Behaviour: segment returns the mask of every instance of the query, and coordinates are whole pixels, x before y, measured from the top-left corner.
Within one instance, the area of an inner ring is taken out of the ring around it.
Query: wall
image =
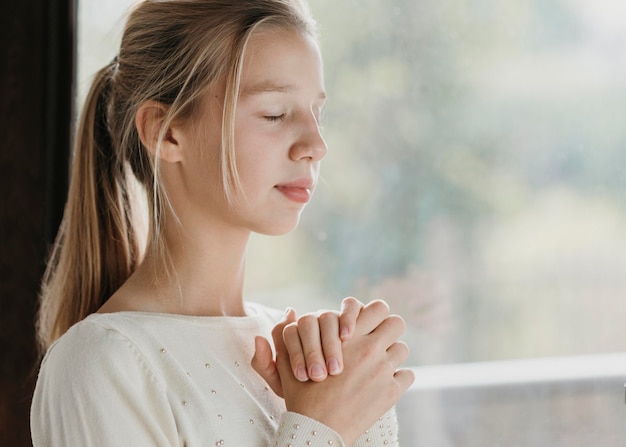
[[[0,366],[0,445],[18,447],[30,445],[28,417],[37,359],[34,337],[34,319],[39,284],[44,265],[45,254],[58,226],[66,190],[70,127],[74,51],[73,36],[75,0],[21,0],[16,2],[3,2],[0,12],[0,59],[0,133],[2,140],[0,147],[0,190],[2,194],[0,213],[0,342],[3,356]]]

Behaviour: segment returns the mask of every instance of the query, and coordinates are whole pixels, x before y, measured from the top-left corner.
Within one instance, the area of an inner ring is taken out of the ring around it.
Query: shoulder
[[[107,318],[103,315],[92,315],[72,327],[50,347],[43,360],[40,370],[40,376],[49,376],[55,381],[62,381],[78,385],[82,382],[89,382],[96,378],[108,377],[113,379],[118,375],[126,376],[130,380],[135,372],[135,379],[158,381],[149,363],[139,348],[133,330],[126,330],[124,323]]]
[[[171,420],[165,384],[162,374],[146,357],[133,338],[133,330],[125,330],[127,323],[118,318],[114,319],[94,316],[76,324],[50,347],[41,364],[31,408],[31,429],[35,445],[148,445],[145,441],[159,437],[175,438],[175,429]]]

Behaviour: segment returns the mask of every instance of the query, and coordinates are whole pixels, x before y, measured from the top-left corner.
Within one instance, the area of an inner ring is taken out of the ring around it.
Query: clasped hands
[[[405,323],[398,315],[390,315],[387,304],[379,300],[364,305],[354,298],[350,297],[343,300],[340,312],[326,311],[314,314],[307,314],[297,318],[293,310],[288,310],[283,318],[271,332],[276,354],[274,358],[269,341],[262,337],[255,337],[256,350],[251,364],[277,394],[285,399],[287,409],[315,419],[338,432],[349,446],[381,416],[393,406],[415,379],[411,370],[399,368],[408,356],[408,346],[398,339],[405,330]]]

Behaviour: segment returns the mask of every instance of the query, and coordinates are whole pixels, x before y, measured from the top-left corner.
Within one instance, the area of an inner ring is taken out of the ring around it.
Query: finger
[[[296,319],[295,310],[288,308],[282,319],[272,330],[272,336],[274,343],[274,347],[276,351],[276,360],[277,364],[284,361],[288,361],[287,352],[283,339],[283,332],[285,327],[290,323],[294,322]]]
[[[297,324],[299,338],[302,345],[302,349],[305,357],[306,367],[309,378],[314,381],[322,381],[327,377],[327,373],[321,341],[320,329],[317,316],[313,314],[307,314],[300,317]]]
[[[376,300],[367,304],[360,312],[356,323],[355,334],[364,335],[368,334],[379,326],[389,314],[389,306],[383,300]]]
[[[293,373],[289,361],[288,352],[284,343],[283,336],[283,332],[285,327],[296,320],[296,315],[294,309],[288,309],[282,320],[272,329],[272,336],[274,344],[275,354],[275,362],[278,373],[281,380],[281,385],[284,391],[286,386],[297,381],[293,376]]]
[[[318,319],[323,352],[327,370],[330,375],[339,375],[343,370],[343,361],[342,344],[339,336],[340,316],[335,312],[323,312]]]
[[[364,306],[360,301],[353,297],[348,297],[342,300],[339,325],[340,334],[341,340],[346,340],[350,338],[354,332],[356,326],[356,322],[359,315]]]
[[[401,365],[401,364],[405,362],[409,355],[409,349],[407,344],[401,341],[399,341],[392,344],[387,350],[389,362],[393,365],[394,369]]]
[[[306,382],[309,378],[306,369],[306,362],[298,330],[298,326],[296,322],[289,323],[291,324],[286,325],[283,331],[283,340],[288,353],[290,364],[295,378],[302,382]]]
[[[400,389],[402,395],[413,383],[415,379],[415,376],[413,371],[409,369],[399,369],[394,373],[394,378]]]
[[[406,325],[403,319],[397,315],[390,315],[382,321],[378,327],[369,334],[379,337],[380,342],[386,349],[400,337],[404,332]]]
[[[258,335],[255,339],[255,352],[250,364],[256,372],[265,380],[270,387],[279,397],[283,397],[282,385],[275,362],[274,363],[271,347],[267,339]]]
[[[286,361],[286,350],[282,341],[282,333],[285,326],[291,322],[295,321],[296,315],[293,309],[287,308],[283,317],[272,330],[271,334],[276,352],[276,360],[274,363],[269,343],[264,337],[255,338],[255,355],[252,360],[257,365],[255,368],[278,395],[282,396],[282,382],[280,381],[279,366]],[[268,365],[271,360],[272,365]],[[271,371],[273,367],[276,371]],[[281,383],[280,387],[277,382]]]

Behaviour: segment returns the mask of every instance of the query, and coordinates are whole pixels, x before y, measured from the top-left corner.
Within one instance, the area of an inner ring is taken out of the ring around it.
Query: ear
[[[165,123],[164,122],[169,106],[157,101],[146,101],[140,105],[135,116],[135,124],[141,141],[145,148],[154,156],[158,156],[160,160],[173,163],[181,161],[183,157],[182,148],[178,141],[177,134],[178,130],[173,127],[171,123],[165,131],[164,136],[159,150],[159,136]]]

